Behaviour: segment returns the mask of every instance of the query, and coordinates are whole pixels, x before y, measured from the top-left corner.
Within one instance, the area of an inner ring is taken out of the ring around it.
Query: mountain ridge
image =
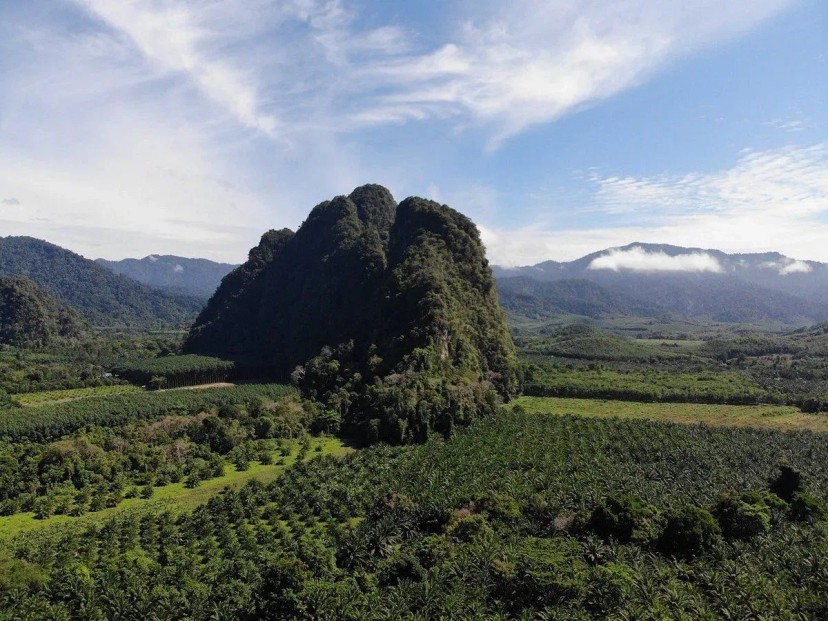
[[[208,259],[183,257],[175,255],[165,255],[151,254],[140,259],[128,258],[117,260],[96,259],[95,262],[117,273],[147,285],[173,293],[195,296],[207,300],[216,290],[225,276],[239,265],[216,262]]]
[[[666,244],[644,244],[637,242],[624,246],[602,250],[568,262],[546,261],[530,266],[508,268],[493,266],[493,271],[501,284],[503,304],[506,308],[520,306],[514,298],[514,283],[508,284],[510,279],[522,278],[544,283],[584,281],[601,287],[611,296],[635,300],[639,310],[623,309],[621,314],[638,314],[652,316],[668,313],[679,316],[735,323],[778,322],[791,326],[817,323],[828,319],[828,265],[814,261],[801,261],[787,257],[778,252],[729,254],[718,250],[682,247]],[[558,312],[554,303],[548,303],[551,293],[538,284],[536,300],[522,299],[523,305],[540,309],[541,314],[552,315]],[[586,298],[581,303],[588,306]]]
[[[204,302],[191,296],[177,295],[156,289],[115,273],[91,260],[47,241],[25,236],[0,237],[0,277],[26,276],[48,293],[61,305],[73,308],[91,323],[98,326],[153,327],[163,326],[180,327],[189,324]]]

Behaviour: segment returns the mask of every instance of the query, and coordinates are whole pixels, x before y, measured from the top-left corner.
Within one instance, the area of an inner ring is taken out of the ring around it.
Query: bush
[[[796,492],[792,499],[790,513],[790,517],[792,520],[811,523],[812,522],[824,520],[828,515],[824,504],[817,498],[806,492]]]
[[[649,528],[655,515],[655,509],[637,498],[631,496],[607,497],[603,502],[594,509],[587,524],[587,528],[604,539],[615,539],[623,543],[646,540],[650,537]]]
[[[769,490],[785,501],[791,502],[795,494],[802,491],[804,483],[801,473],[790,466],[784,464],[779,466],[779,474],[770,484]]]
[[[589,593],[586,603],[590,611],[599,618],[606,618],[609,613],[621,606],[635,583],[636,576],[632,570],[622,564],[613,563],[592,568],[589,580]]]
[[[664,530],[659,540],[659,547],[666,554],[678,557],[693,558],[712,548],[721,534],[721,530],[716,520],[708,510],[693,505],[689,505],[669,516]]]
[[[478,503],[487,514],[498,519],[509,522],[515,520],[521,516],[521,512],[520,507],[515,499],[511,496],[506,494],[494,492],[490,492],[481,498]]]
[[[494,533],[492,529],[483,515],[477,514],[462,518],[449,525],[447,533],[452,539],[458,542],[467,543],[476,539],[488,537]]]
[[[419,582],[423,580],[427,573],[417,559],[410,555],[402,554],[388,561],[381,569],[379,573],[379,582],[381,586],[395,586],[402,582]]]
[[[766,506],[762,504],[753,504],[745,501],[745,497],[731,492],[720,496],[713,510],[723,535],[728,538],[746,540],[767,532],[770,527],[770,516]]]

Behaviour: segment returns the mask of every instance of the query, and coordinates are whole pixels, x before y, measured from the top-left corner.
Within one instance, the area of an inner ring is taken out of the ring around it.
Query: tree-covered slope
[[[0,276],[26,276],[54,297],[58,303],[72,307],[92,323],[103,326],[180,326],[190,323],[203,304],[196,298],[161,291],[116,274],[90,260],[54,244],[28,237],[0,237]]]
[[[169,255],[150,255],[141,259],[129,258],[117,261],[97,259],[97,263],[117,273],[150,286],[172,292],[208,299],[216,290],[223,278],[237,266],[198,258],[188,258]]]
[[[469,219],[448,207],[419,198],[410,198],[397,205],[389,191],[371,184],[316,206],[295,234],[287,230],[267,232],[246,263],[227,276],[195,324],[185,345],[189,352],[241,358],[272,369],[276,375],[292,375],[308,394],[323,402],[355,434],[401,442],[422,437],[430,429],[449,430],[453,424],[467,422],[483,408],[491,408],[499,395],[507,397],[516,390],[515,356],[478,231]]]
[[[39,347],[44,346],[58,339],[70,339],[79,337],[85,329],[84,321],[73,311],[60,306],[31,280],[25,277],[0,278],[0,343],[29,347]]]

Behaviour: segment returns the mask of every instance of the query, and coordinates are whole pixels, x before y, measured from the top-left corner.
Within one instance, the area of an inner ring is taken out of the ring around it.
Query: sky
[[[166,253],[240,263],[266,229],[299,226],[314,205],[368,182],[386,185],[396,197],[425,196],[454,207],[477,222],[491,263],[523,266],[546,260],[567,260],[636,241],[745,252],[778,251],[797,259],[828,261],[828,3],[823,0],[513,0],[421,0],[417,2],[321,0],[0,0],[0,234],[37,236],[92,258],[116,259]]]

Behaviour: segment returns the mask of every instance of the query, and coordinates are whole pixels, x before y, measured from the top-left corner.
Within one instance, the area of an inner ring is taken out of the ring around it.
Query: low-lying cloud
[[[672,256],[661,251],[649,252],[641,248],[636,247],[629,249],[616,249],[593,260],[587,268],[591,270],[605,270],[620,271],[625,270],[637,272],[661,272],[720,273],[724,270],[717,259],[707,253],[701,252]]]
[[[761,266],[770,269],[776,269],[780,275],[785,276],[793,274],[804,274],[812,272],[814,268],[808,263],[809,262],[787,258],[782,260],[774,262],[766,262]]]

